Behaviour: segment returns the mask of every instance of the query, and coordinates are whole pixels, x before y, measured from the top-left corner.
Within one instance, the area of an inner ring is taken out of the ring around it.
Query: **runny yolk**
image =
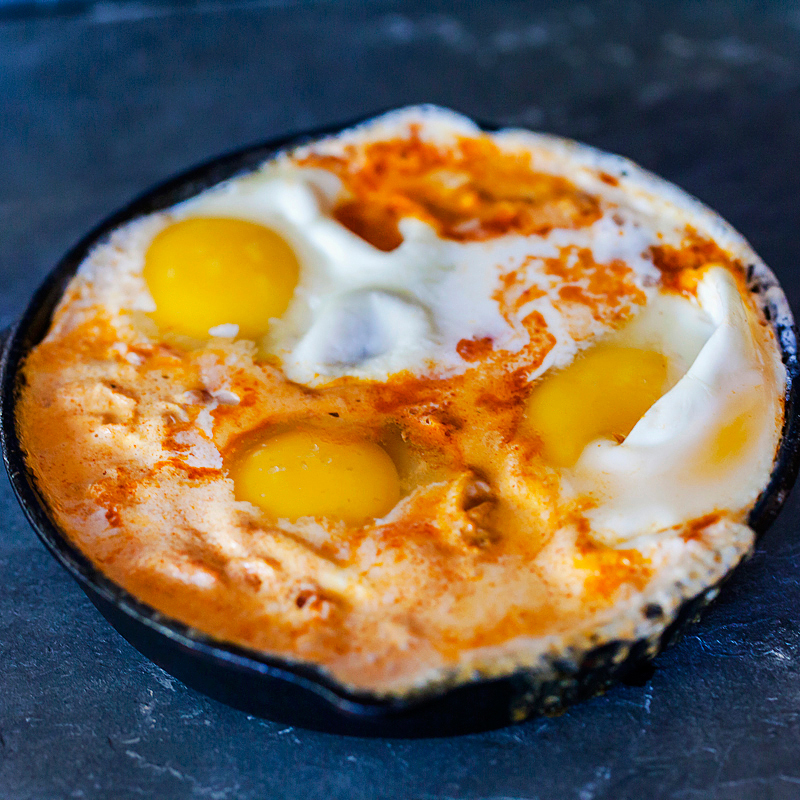
[[[621,442],[647,410],[665,392],[667,377],[667,359],[657,352],[622,346],[600,345],[588,351],[563,370],[545,378],[534,389],[527,402],[524,428],[540,438],[544,457],[555,466],[568,467],[575,464],[587,444],[599,438],[614,439]]]
[[[297,257],[289,245],[278,233],[261,225],[240,219],[199,217],[186,219],[167,227],[155,237],[146,253],[143,275],[156,305],[153,320],[163,329],[201,339],[209,338],[209,330],[220,325],[238,325],[238,335],[247,338],[258,338],[266,333],[271,319],[282,315],[290,302],[298,280],[299,266]]]
[[[741,465],[747,450],[758,437],[759,406],[746,396],[740,399],[739,413],[734,417],[727,419],[714,433],[712,440],[703,452],[703,457],[699,460],[698,467],[704,474],[713,469],[715,473]]]
[[[384,516],[400,499],[400,484],[397,469],[388,454],[378,445],[367,440],[345,441],[327,438],[318,431],[291,431],[271,437],[239,456],[231,471],[237,499],[248,501],[261,508],[272,517],[293,520],[306,516],[341,520],[349,525],[358,526],[370,519]]]

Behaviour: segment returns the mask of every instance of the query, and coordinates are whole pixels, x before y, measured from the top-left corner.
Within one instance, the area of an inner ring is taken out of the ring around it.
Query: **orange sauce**
[[[454,144],[446,147],[421,139],[418,126],[412,127],[408,137],[348,146],[343,156],[311,154],[299,159],[299,165],[330,170],[342,180],[346,194],[333,208],[333,217],[377,248],[387,251],[396,248],[403,240],[397,223],[404,217],[416,217],[433,226],[441,237],[458,241],[481,241],[512,233],[524,235],[544,234],[556,227],[581,228],[595,221],[602,215],[598,198],[580,190],[566,178],[536,171],[531,164],[530,153],[503,151],[487,136],[460,139]]]

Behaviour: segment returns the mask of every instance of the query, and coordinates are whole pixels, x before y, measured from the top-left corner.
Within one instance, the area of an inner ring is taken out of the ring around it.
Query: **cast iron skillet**
[[[0,361],[0,437],[5,465],[13,488],[27,518],[48,550],[65,567],[108,621],[139,651],[189,686],[237,708],[286,723],[324,731],[364,736],[437,736],[491,729],[540,713],[554,713],[621,680],[638,682],[649,674],[651,659],[678,634],[719,591],[715,585],[685,602],[676,619],[656,641],[621,641],[608,643],[586,654],[578,669],[557,666],[546,680],[523,669],[499,679],[481,679],[448,689],[440,687],[401,700],[384,700],[346,690],[317,668],[221,642],[168,617],[140,601],[98,571],[56,525],[27,468],[15,425],[15,402],[24,356],[46,335],[54,309],[73,274],[94,244],[128,220],[177,204],[223,180],[252,170],[278,151],[350,127],[350,123],[274,140],[213,159],[154,188],[99,225],[66,254],[35,294],[20,320],[5,332]],[[765,314],[775,329],[787,371],[786,421],[771,480],[750,514],[749,523],[760,535],[775,518],[796,478],[799,460],[798,383],[797,336],[782,294],[777,309],[766,296],[776,288],[771,275],[749,274],[750,289],[765,301]]]

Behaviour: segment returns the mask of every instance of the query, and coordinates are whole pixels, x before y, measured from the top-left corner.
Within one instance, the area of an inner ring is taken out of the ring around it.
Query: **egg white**
[[[774,349],[753,333],[753,324],[732,275],[722,267],[710,268],[699,283],[696,303],[674,297],[669,303],[675,307],[669,317],[658,320],[648,311],[628,335],[645,341],[684,363],[702,341],[702,346],[679,381],[648,410],[621,444],[600,440],[586,447],[575,468],[574,488],[593,494],[599,505],[587,513],[596,539],[614,546],[673,527],[709,512],[747,508],[755,501],[771,468],[781,424],[775,409],[775,400],[782,390],[785,373]],[[727,429],[744,412],[750,412],[747,439],[740,451],[716,464],[708,458]]]

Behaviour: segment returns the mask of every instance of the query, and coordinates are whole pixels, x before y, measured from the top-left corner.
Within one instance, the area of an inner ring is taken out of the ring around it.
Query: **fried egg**
[[[615,638],[658,637],[685,600],[717,582],[753,545],[746,515],[768,481],[780,436],[786,378],[775,337],[747,291],[745,268],[758,260],[741,239],[698,203],[625,161],[560,139],[516,130],[487,134],[454,112],[425,107],[396,111],[354,129],[276,155],[253,172],[230,179],[176,206],[127,223],[93,249],[65,293],[47,336],[27,360],[19,429],[36,478],[65,532],[114,580],[162,611],[227,641],[319,665],[345,685],[382,695],[400,695],[430,685],[535,668]]]

